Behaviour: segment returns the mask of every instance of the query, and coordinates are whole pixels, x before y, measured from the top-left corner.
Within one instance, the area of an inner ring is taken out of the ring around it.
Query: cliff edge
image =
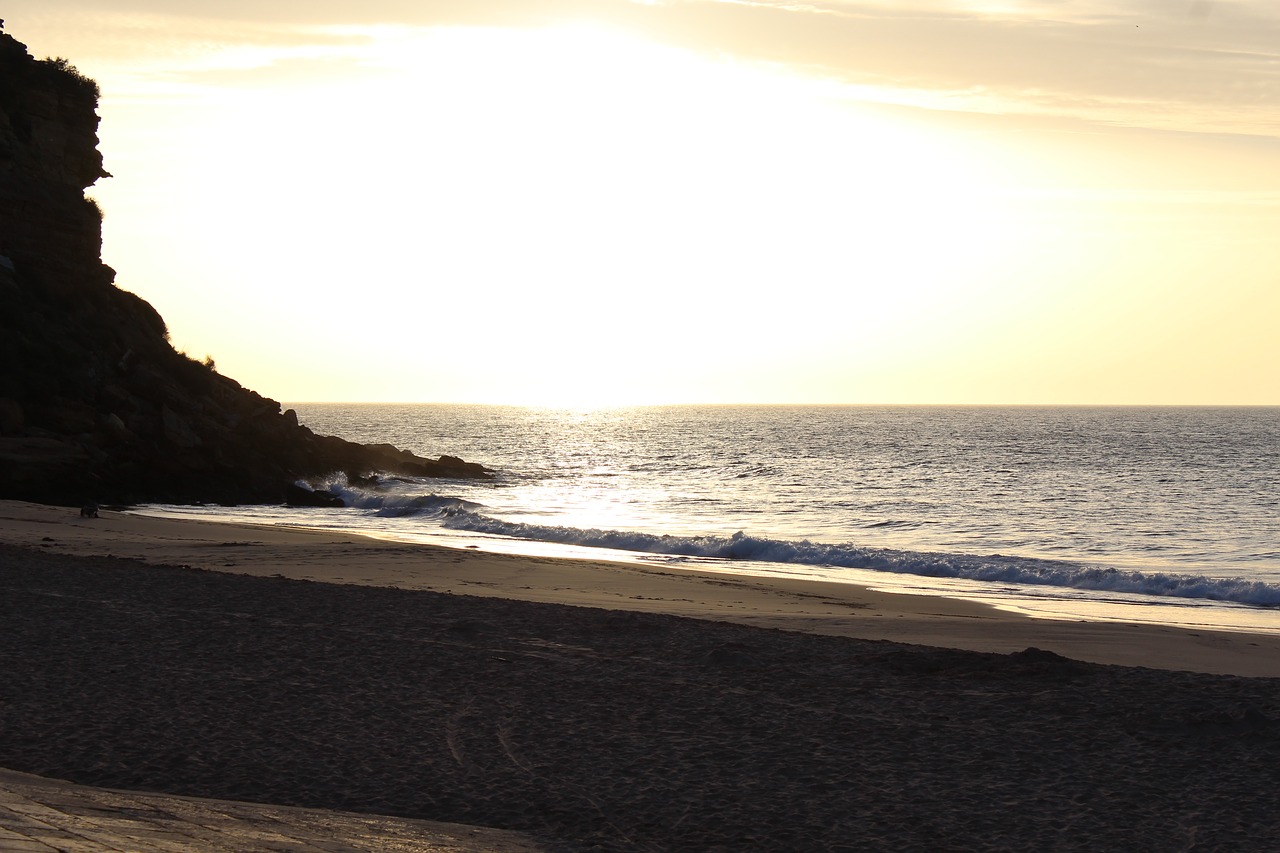
[[[101,210],[83,191],[107,174],[96,144],[98,87],[63,60],[34,60],[23,44],[0,32],[0,497],[72,505],[88,502],[279,502],[292,482],[341,471],[355,477],[375,472],[434,477],[485,478],[492,475],[484,467],[445,455],[434,461],[385,445],[361,445],[317,434],[299,424],[295,413],[172,349],[163,319],[146,301],[115,286],[115,271],[101,262]]]

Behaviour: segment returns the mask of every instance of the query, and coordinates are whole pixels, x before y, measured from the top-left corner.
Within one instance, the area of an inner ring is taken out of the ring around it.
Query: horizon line
[[[1270,403],[1093,403],[1089,402],[1009,403],[981,402],[974,403],[936,402],[734,402],[664,402],[589,404],[443,401],[329,400],[282,401],[283,406],[312,405],[473,406],[539,409],[620,409],[643,408],[712,407],[841,407],[962,408],[1280,408],[1280,402]]]

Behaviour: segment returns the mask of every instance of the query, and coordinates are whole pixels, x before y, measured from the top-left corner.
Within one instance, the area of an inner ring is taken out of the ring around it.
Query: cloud
[[[1022,2],[895,3],[831,2],[817,4],[743,3],[709,0],[701,5],[717,7],[719,19],[698,28],[705,35],[714,32],[720,47],[747,56],[804,68],[846,82],[902,92],[902,102],[951,109],[1052,114],[1149,127],[1275,134],[1280,128],[1280,91],[1274,70],[1280,55],[1280,8],[1261,2],[1203,5],[1157,2],[1123,4]]]
[[[333,51],[341,28],[379,25],[531,27],[579,21],[613,27],[656,42],[751,62],[778,65],[844,85],[847,96],[942,110],[1059,116],[1139,127],[1268,135],[1280,135],[1280,87],[1275,69],[1280,58],[1280,7],[1268,0],[1145,0],[1120,4],[1083,0],[908,0],[890,3],[873,0],[823,0],[801,3],[766,0],[695,0],[683,2],[637,2],[633,0],[371,0],[359,3],[318,0],[302,5],[278,0],[113,0],[18,0],[10,3],[12,17],[61,15],[63,21],[92,16],[99,37],[136,40],[152,51],[200,50],[245,61],[274,49],[291,62]]]

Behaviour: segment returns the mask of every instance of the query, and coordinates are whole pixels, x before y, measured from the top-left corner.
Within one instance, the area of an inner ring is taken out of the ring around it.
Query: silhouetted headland
[[[115,286],[115,271],[101,261],[101,210],[83,191],[107,174],[98,147],[97,85],[63,59],[36,61],[23,44],[0,32],[0,365],[0,497],[70,505],[86,502],[279,502],[294,481],[341,471],[355,477],[377,472],[430,477],[485,478],[492,475],[483,466],[445,455],[433,461],[386,445],[361,445],[311,432],[288,410],[171,347],[165,322],[148,302]]]

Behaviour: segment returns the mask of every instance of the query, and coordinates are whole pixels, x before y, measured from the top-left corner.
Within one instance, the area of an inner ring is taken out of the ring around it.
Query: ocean
[[[347,509],[268,507],[142,507],[142,512],[346,530],[386,538],[517,553],[621,559],[696,569],[857,583],[891,591],[970,598],[1039,617],[1135,621],[1280,633],[1280,407],[1051,407],[693,406],[571,410],[467,405],[295,404],[301,421],[317,432],[363,442],[387,442],[425,456],[455,455],[496,470],[492,483],[383,477],[375,484],[350,484],[341,475],[318,485],[344,498]]]

